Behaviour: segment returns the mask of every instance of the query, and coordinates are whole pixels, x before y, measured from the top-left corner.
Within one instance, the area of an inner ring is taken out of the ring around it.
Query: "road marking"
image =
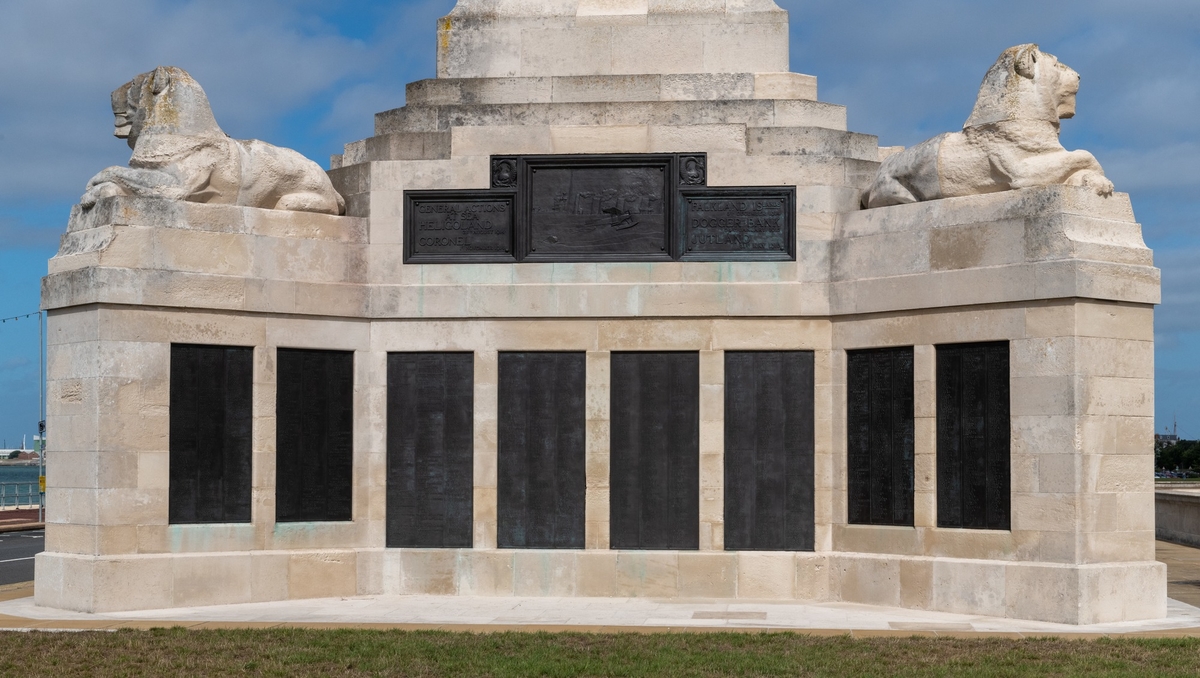
[[[4,560],[0,560],[0,563],[6,563],[30,560],[34,559],[34,557],[26,557],[24,558],[19,558]]]

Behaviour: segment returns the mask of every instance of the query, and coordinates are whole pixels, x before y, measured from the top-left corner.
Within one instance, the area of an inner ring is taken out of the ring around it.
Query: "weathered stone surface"
[[[886,158],[863,202],[864,206],[877,207],[1053,184],[1083,186],[1101,196],[1110,196],[1114,189],[1095,157],[1085,150],[1067,151],[1059,141],[1060,119],[1074,117],[1080,75],[1031,43],[1008,48],[989,70],[980,89],[975,108],[960,132],[944,134]]]
[[[112,106],[115,119],[115,136],[126,139],[133,152],[128,168],[111,166],[90,179],[80,204],[84,210],[91,209],[100,198],[125,195],[162,197],[177,200],[333,214],[344,214],[345,204],[319,166],[290,149],[277,147],[258,140],[240,141],[231,139],[218,127],[203,89],[188,73],[176,67],[163,67],[141,74],[112,93]]]
[[[438,78],[498,78],[621,74],[775,72],[788,70],[787,14],[771,0],[731,3],[720,0],[689,0],[685,3],[638,0],[561,0],[550,2],[460,0],[449,14],[439,21],[437,67]]]

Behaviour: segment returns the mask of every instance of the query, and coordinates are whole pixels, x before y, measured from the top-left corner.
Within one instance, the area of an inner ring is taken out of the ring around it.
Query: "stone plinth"
[[[730,1],[720,0],[557,0],[553,2],[527,2],[519,0],[460,0],[450,14],[440,21],[438,31],[437,76],[441,78],[529,78],[555,76],[594,76],[640,74],[788,72],[788,15],[771,0]]]

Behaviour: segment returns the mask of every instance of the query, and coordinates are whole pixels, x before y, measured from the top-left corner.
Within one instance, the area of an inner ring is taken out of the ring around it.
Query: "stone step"
[[[436,106],[482,104],[566,103],[593,102],[748,100],[752,99],[817,100],[817,79],[813,76],[795,73],[700,73],[696,74],[662,74],[487,78],[447,78],[429,79],[408,83],[406,90],[406,104],[411,105]]]
[[[375,161],[446,160],[452,157],[598,152],[657,153],[668,152],[706,152],[711,154],[757,156],[760,163],[773,164],[772,157],[786,157],[790,166],[805,167],[828,159],[851,160],[876,166],[879,156],[876,136],[814,127],[747,127],[739,125],[679,126],[634,126],[583,128],[523,125],[519,126],[459,127],[447,132],[412,132],[388,134],[347,144],[345,155],[333,156],[332,167],[337,169]]]
[[[347,166],[371,161],[394,160],[425,160],[448,159],[451,155],[451,132],[404,132],[381,135],[346,144],[339,166]]]
[[[879,161],[878,136],[833,130],[817,127],[751,127],[746,130],[747,155],[820,155],[842,157],[875,162]]]
[[[412,105],[375,114],[376,136],[406,132],[445,132],[454,127],[475,127],[529,125],[566,125],[589,126],[743,124],[753,127],[817,127],[846,131],[846,112],[843,106],[807,100],[659,101],[590,103],[469,104],[438,106]]]

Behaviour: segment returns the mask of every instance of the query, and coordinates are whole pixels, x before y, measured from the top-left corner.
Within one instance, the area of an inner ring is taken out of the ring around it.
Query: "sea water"
[[[13,494],[18,492],[21,505],[36,503],[38,495],[38,484],[39,466],[18,466],[0,465],[0,484],[4,484],[4,496],[0,500],[0,506],[14,506],[19,498]],[[13,482],[19,484],[14,486]]]

